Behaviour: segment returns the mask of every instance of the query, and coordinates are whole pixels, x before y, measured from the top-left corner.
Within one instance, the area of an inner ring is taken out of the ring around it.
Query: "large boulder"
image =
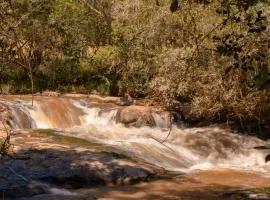
[[[121,123],[125,125],[139,127],[145,126],[149,126],[152,127],[156,125],[155,122],[155,121],[152,115],[152,110],[150,107],[138,106],[133,105],[133,106],[124,107],[119,110],[117,114],[116,121],[117,123]]]

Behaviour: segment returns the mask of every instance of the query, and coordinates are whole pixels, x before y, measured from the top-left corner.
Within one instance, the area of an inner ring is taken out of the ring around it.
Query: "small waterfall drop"
[[[31,115],[28,109],[31,105],[26,104],[22,105],[20,101],[15,101],[17,102],[13,102],[9,103],[9,107],[11,111],[13,119],[10,122],[11,126],[16,129],[17,128],[36,128],[36,125],[34,119],[32,119]]]
[[[152,115],[157,126],[152,128],[147,126],[138,128],[132,127],[127,127],[122,124],[117,123],[117,114],[121,108],[116,106],[112,107],[107,107],[82,100],[78,100],[66,98],[47,98],[43,97],[36,100],[32,108],[30,101],[24,100],[18,100],[10,101],[9,105],[14,116],[12,125],[16,128],[56,129],[64,134],[113,146],[130,153],[149,162],[169,170],[186,172],[192,170],[199,169],[228,168],[260,171],[264,171],[268,168],[264,161],[265,155],[263,152],[253,149],[254,146],[265,145],[263,141],[253,137],[237,135],[225,130],[217,128],[179,128],[173,125],[171,133],[167,140],[163,141],[167,136],[170,125],[170,118],[166,113],[161,114],[153,111]]]
[[[171,125],[170,117],[169,113],[161,113],[153,112],[152,115],[154,119],[156,126],[163,129],[168,129]]]
[[[83,123],[80,125],[101,125],[105,126],[112,125],[116,124],[116,117],[118,110],[117,108],[101,109],[103,108],[93,107],[89,108],[84,104],[81,103],[83,102],[74,102],[73,105],[81,109],[85,114],[83,118]]]

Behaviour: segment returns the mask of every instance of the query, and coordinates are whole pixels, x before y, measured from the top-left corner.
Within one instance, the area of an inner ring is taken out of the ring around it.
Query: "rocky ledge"
[[[60,135],[49,130],[29,131],[17,131],[12,137],[12,141],[15,145],[13,154],[14,158],[6,158],[1,161],[0,169],[1,173],[0,182],[0,192],[7,198],[15,198],[30,197],[36,195],[55,192],[55,188],[72,190],[73,189],[88,188],[106,185],[124,185],[135,184],[144,181],[148,181],[154,178],[156,174],[162,174],[163,170],[149,165],[137,159],[130,157],[133,155],[126,155],[113,148],[96,144],[79,139]]]

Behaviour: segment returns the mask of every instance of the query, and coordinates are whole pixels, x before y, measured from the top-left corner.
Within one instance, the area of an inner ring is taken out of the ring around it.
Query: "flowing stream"
[[[213,127],[203,128],[186,128],[173,125],[171,133],[165,142],[162,142],[168,133],[169,127],[169,119],[158,113],[153,112],[152,116],[157,127],[127,127],[120,123],[117,123],[117,115],[122,107],[118,106],[106,106],[81,99],[43,97],[36,99],[32,108],[30,100],[24,99],[14,99],[8,104],[13,114],[12,127],[17,128],[48,129],[53,129],[65,134],[116,147],[130,154],[143,159],[148,162],[172,171],[188,172],[194,170],[218,169],[222,168],[237,169],[251,171],[255,171],[261,173],[267,172],[269,167],[265,160],[267,152],[254,149],[255,146],[265,145],[265,142],[253,137],[240,135],[232,133],[228,130]]]

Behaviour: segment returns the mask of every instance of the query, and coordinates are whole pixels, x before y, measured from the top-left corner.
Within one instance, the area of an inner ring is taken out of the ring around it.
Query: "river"
[[[56,131],[60,134],[79,138],[85,140],[113,147],[143,160],[148,163],[162,168],[172,173],[179,174],[186,174],[186,179],[178,178],[168,181],[161,180],[147,184],[140,184],[141,190],[135,192],[140,199],[140,191],[145,193],[146,188],[152,187],[156,198],[158,193],[164,191],[163,186],[171,189],[166,192],[175,194],[188,188],[203,188],[204,185],[217,185],[230,186],[234,188],[241,187],[263,187],[270,186],[270,165],[265,162],[265,158],[269,152],[268,150],[259,150],[253,147],[263,146],[267,146],[267,142],[254,137],[232,132],[230,129],[226,129],[215,126],[196,128],[187,128],[182,124],[173,124],[169,137],[164,141],[168,134],[170,127],[168,116],[155,111],[151,112],[152,117],[155,123],[154,127],[146,126],[136,127],[124,125],[117,120],[119,113],[123,107],[118,105],[106,103],[102,103],[86,98],[50,97],[36,97],[32,108],[31,104],[30,97],[24,96],[3,96],[9,107],[12,113],[13,117],[10,123],[14,129],[50,129]],[[111,196],[115,196],[115,199],[121,199],[120,196],[125,197],[124,191],[120,191],[116,194],[112,192]],[[187,181],[191,176],[197,183]],[[181,189],[172,189],[181,183]],[[98,191],[91,191],[100,195],[102,190]]]

